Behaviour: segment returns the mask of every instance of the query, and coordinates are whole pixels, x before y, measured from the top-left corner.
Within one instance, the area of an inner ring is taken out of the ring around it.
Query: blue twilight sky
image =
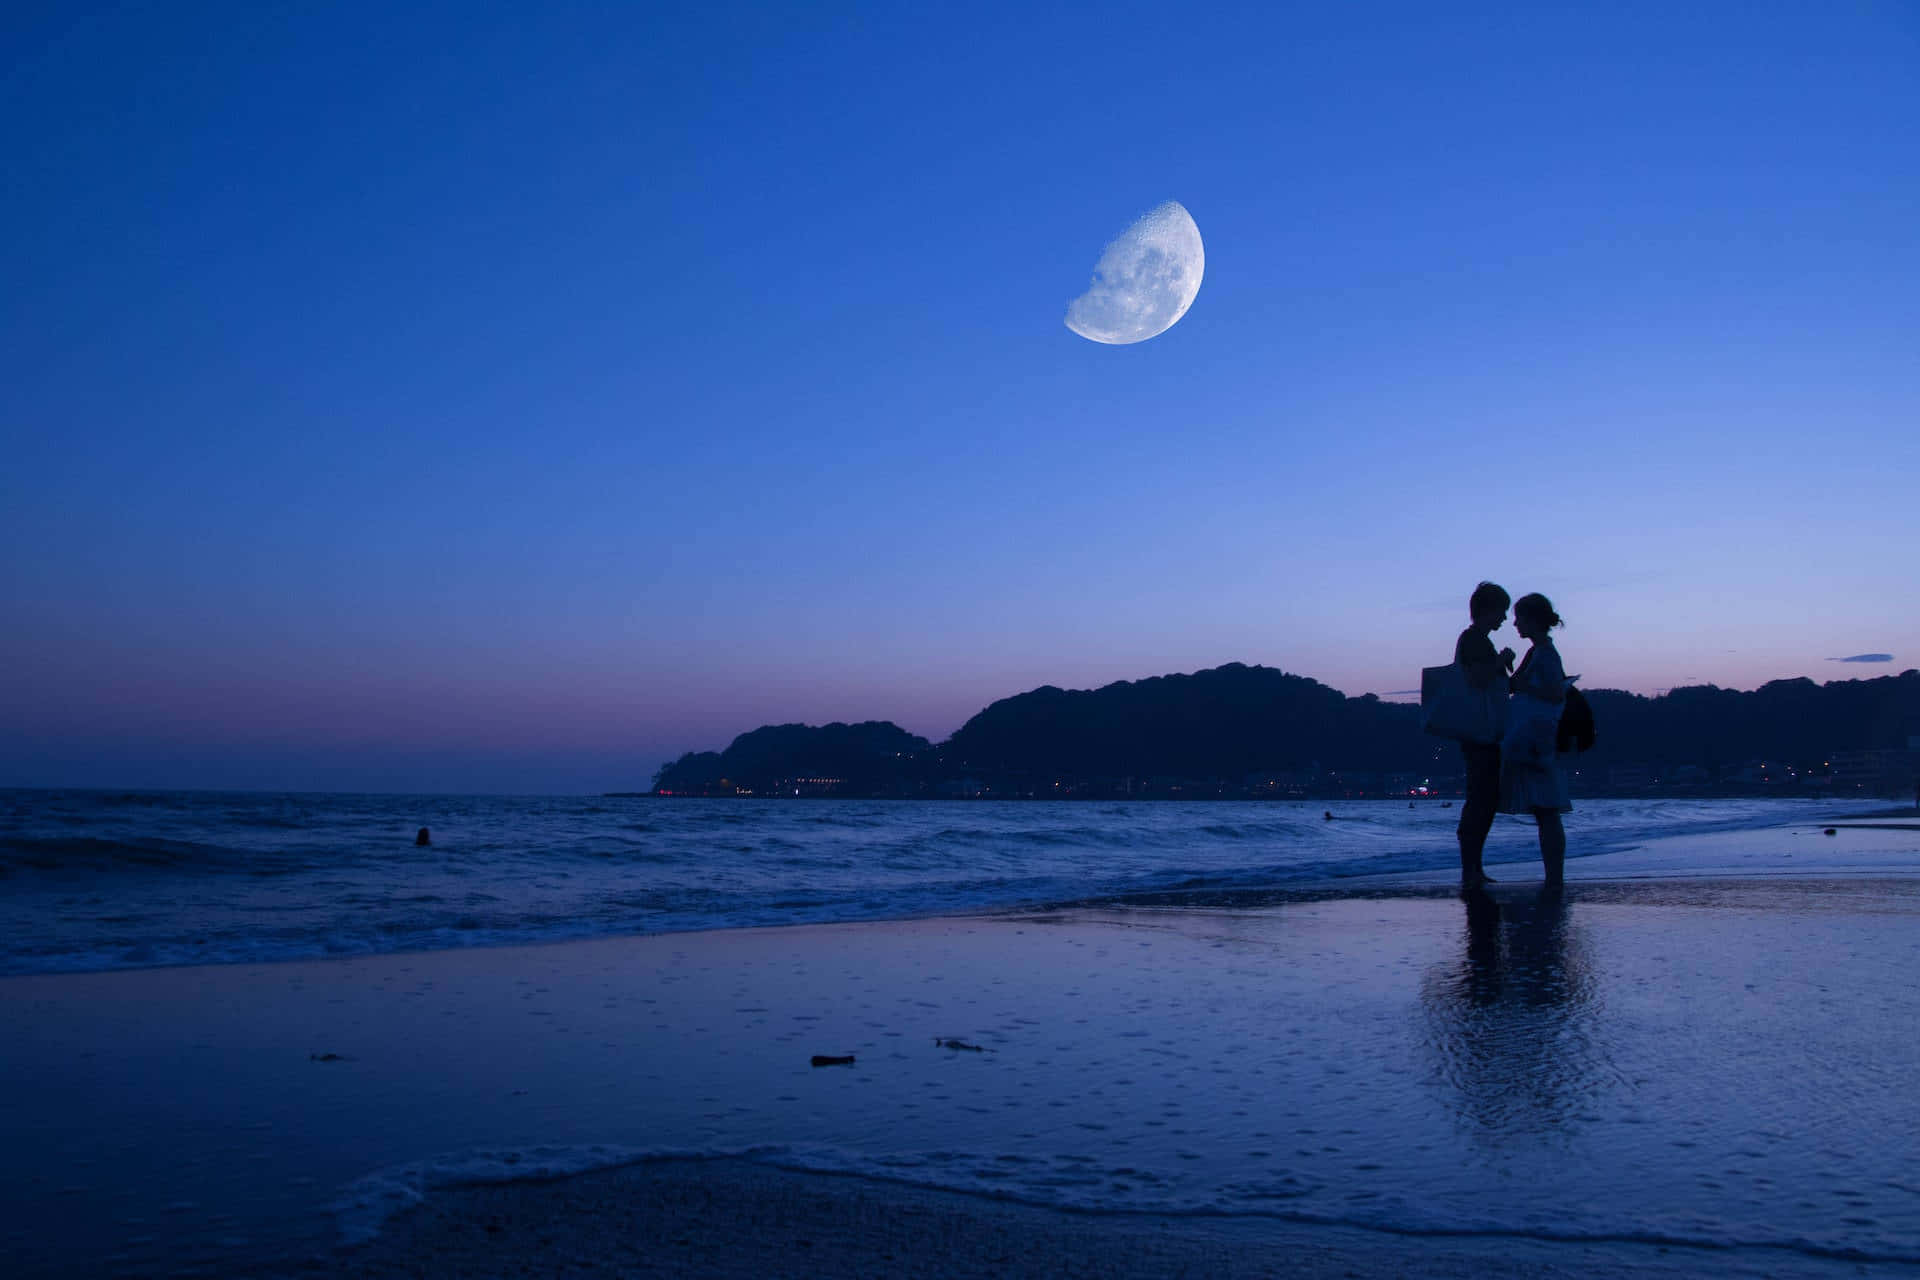
[[[937,740],[993,698],[1045,683],[1079,687],[1238,660],[1283,666],[1356,694],[1414,688],[1420,665],[1445,660],[1478,578],[1550,594],[1570,623],[1561,651],[1592,687],[1854,678],[1920,665],[1920,9],[1909,3],[1718,4],[792,5],[51,5],[11,9],[0,30],[0,117],[9,169],[0,214],[0,724],[0,784],[542,791],[645,786],[660,761],[768,721],[888,718]],[[1099,346],[1061,323],[1108,238],[1166,199],[1190,209],[1207,244],[1206,283],[1183,321],[1146,344]]]

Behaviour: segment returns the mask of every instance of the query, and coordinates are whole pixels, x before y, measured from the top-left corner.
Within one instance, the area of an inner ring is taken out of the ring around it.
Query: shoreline
[[[1156,1280],[1169,1276],[1342,1278],[1356,1275],[1417,1274],[1436,1277],[1649,1276],[1818,1277],[1915,1274],[1914,1264],[1813,1256],[1782,1248],[1709,1247],[1651,1240],[1553,1238],[1517,1233],[1401,1232],[1336,1223],[1247,1218],[1085,1213],[950,1190],[719,1159],[648,1161],[551,1180],[445,1188],[395,1218],[379,1236],[314,1263],[312,1273],[378,1280],[400,1277],[507,1277],[534,1273],[717,1277],[912,1274],[922,1277],[1069,1276]]]
[[[1150,1277],[1171,1275],[1344,1277],[1359,1274],[1417,1274],[1441,1277],[1700,1275],[1807,1277],[1920,1275],[1920,1253],[1886,1255],[1786,1241],[1763,1244],[1711,1242],[1654,1232],[1617,1233],[1364,1223],[1274,1211],[1132,1211],[1043,1203],[1001,1191],[928,1184],[902,1172],[793,1165],[789,1156],[646,1157],[555,1177],[449,1182],[421,1187],[418,1200],[386,1220],[371,1239],[341,1247],[323,1264],[327,1272],[379,1280],[395,1276],[508,1276],[532,1270],[702,1277],[884,1273],[898,1268],[935,1279],[996,1275]],[[1803,911],[1807,900],[1864,893],[1869,903],[1893,882],[1920,906],[1920,876],[1909,873],[1868,879],[1701,876],[1580,881],[1575,889],[1589,909],[1660,912],[1777,909],[1784,893]],[[1340,894],[1220,901],[1199,893],[1167,905],[1135,903],[1029,912],[1000,920],[1075,930],[1104,917],[1154,918],[1170,912],[1179,930],[1192,921],[1312,908],[1398,902],[1423,911],[1457,897],[1447,886],[1379,884]],[[1494,899],[1523,913],[1543,888],[1511,882],[1495,889]],[[992,923],[960,917],[948,926]]]
[[[815,1243],[808,1262],[869,1275],[897,1245],[923,1275],[1086,1274],[1154,1271],[1603,1275],[1668,1265],[1677,1276],[1731,1259],[1756,1274],[1843,1274],[1916,1274],[1920,1210],[1892,1188],[1920,1186],[1920,1110],[1905,1091],[1920,1000],[1910,981],[1911,937],[1920,917],[1920,845],[1904,827],[1825,835],[1807,824],[1673,838],[1598,857],[1554,894],[1527,868],[1464,900],[1441,873],[1350,879],[1311,892],[1211,890],[984,915],[653,934],[312,960],[5,977],[0,986],[19,1047],[0,1063],[0,1088],[16,1105],[0,1123],[0,1241],[27,1275],[198,1266],[213,1274],[430,1274],[436,1257],[469,1257],[464,1275],[567,1259],[644,1274],[782,1274],[744,1244],[783,1222]],[[622,1252],[674,1229],[714,1244],[705,1261]],[[358,1251],[333,1244],[345,1193],[381,1231]],[[635,1156],[758,1151],[762,1159],[631,1164]],[[847,1066],[811,1067],[812,1055],[854,1057]]]

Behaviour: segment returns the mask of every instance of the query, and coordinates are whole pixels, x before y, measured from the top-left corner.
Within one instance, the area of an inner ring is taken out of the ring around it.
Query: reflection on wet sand
[[[1440,1079],[1457,1095],[1463,1120],[1488,1136],[1550,1131],[1565,1125],[1621,1080],[1605,1058],[1598,1026],[1603,1008],[1591,961],[1572,918],[1566,889],[1545,886],[1536,892],[1496,895],[1484,889],[1462,891],[1466,917],[1460,958],[1434,965],[1424,976],[1421,992]]]

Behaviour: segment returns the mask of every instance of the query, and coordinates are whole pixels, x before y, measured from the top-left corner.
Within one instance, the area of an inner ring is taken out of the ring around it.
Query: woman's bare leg
[[[1557,810],[1536,807],[1535,812],[1539,835],[1539,840],[1546,881],[1550,884],[1560,883],[1563,878],[1566,838],[1560,814]]]

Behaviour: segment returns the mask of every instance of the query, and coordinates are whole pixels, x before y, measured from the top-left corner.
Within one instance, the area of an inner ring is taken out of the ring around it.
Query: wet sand
[[[1164,1280],[1169,1277],[1295,1277],[1336,1280],[1358,1276],[1501,1277],[1811,1277],[1903,1274],[1904,1268],[1798,1258],[1773,1250],[1703,1249],[1603,1241],[1557,1242],[1517,1237],[1412,1237],[1345,1227],[1145,1215],[1111,1216],[1058,1211],[917,1187],[801,1173],[738,1162],[658,1162],[552,1182],[448,1189],[397,1218],[377,1240],[317,1264],[312,1272],[373,1279],[605,1275],[719,1278],[906,1275],[934,1280],[989,1280],[1011,1276]]]
[[[1194,894],[1010,916],[622,938],[545,946],[0,980],[11,1044],[0,1066],[0,1246],[18,1274],[258,1274],[1093,1275],[1749,1273],[1799,1275],[1915,1274],[1920,1260],[1920,992],[1920,864],[1910,832],[1814,829],[1710,837],[1571,863],[1568,891],[1549,895],[1515,866],[1491,894],[1463,900],[1443,884],[1373,884],[1326,892]],[[813,1055],[853,1056],[850,1066],[812,1067]]]

